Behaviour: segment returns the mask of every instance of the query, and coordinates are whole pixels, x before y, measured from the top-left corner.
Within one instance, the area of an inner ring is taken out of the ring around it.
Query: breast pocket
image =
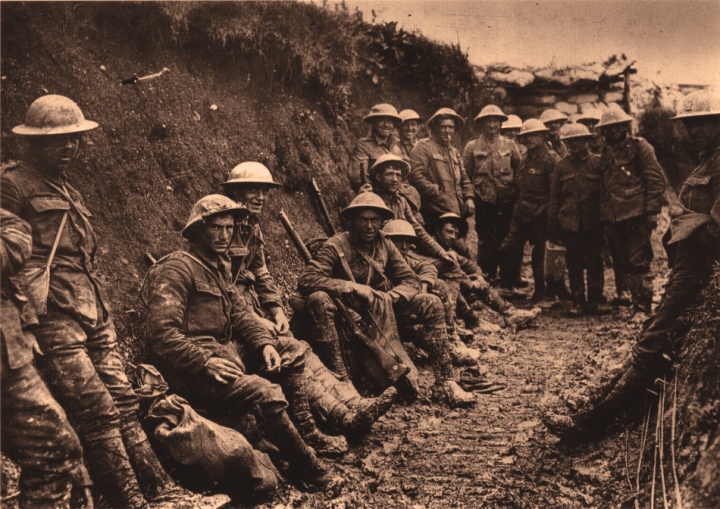
[[[690,210],[701,213],[709,213],[713,205],[713,197],[711,181],[711,176],[689,176],[686,180],[681,193],[681,202]]]
[[[218,330],[222,330],[227,323],[228,317],[225,311],[224,298],[222,292],[217,286],[204,281],[196,281],[195,288],[195,293],[191,298],[187,311],[187,327],[190,332],[211,334]]]
[[[433,155],[433,166],[435,170],[435,179],[441,193],[448,189],[452,189],[452,182],[450,173],[449,162],[445,157],[438,155]]]
[[[30,204],[33,210],[30,217],[26,218],[32,227],[33,235],[34,250],[40,249],[40,253],[45,250],[49,251],[54,242],[59,230],[63,215],[70,210],[70,205],[64,198],[53,196],[37,196],[30,199]],[[67,246],[60,245],[61,253]],[[69,237],[65,236],[65,242],[68,242]]]
[[[500,176],[505,180],[512,176],[511,158],[511,154],[509,150],[498,151],[498,166],[497,171]]]

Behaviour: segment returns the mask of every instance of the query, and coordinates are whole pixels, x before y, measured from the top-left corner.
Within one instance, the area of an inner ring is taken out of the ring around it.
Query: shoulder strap
[[[63,215],[62,219],[60,224],[48,259],[46,267],[46,271],[49,271],[53,260],[66,223],[68,212],[66,211]]]
[[[345,254],[343,247],[339,245],[335,242],[328,242],[336,251],[340,259],[340,262],[343,269],[350,281],[354,283],[356,282],[351,269],[347,260]],[[337,239],[344,244],[343,240]]]

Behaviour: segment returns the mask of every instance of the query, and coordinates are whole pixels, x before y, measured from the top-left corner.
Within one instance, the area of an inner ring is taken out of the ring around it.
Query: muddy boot
[[[339,339],[337,331],[333,325],[327,326],[319,326],[317,329],[318,336],[313,346],[313,349],[324,363],[342,382],[350,379],[343,357]]]
[[[315,449],[318,454],[324,456],[340,456],[346,453],[348,449],[347,440],[342,436],[332,436],[324,434],[318,429],[311,411],[306,388],[307,381],[302,373],[292,373],[287,376],[283,388],[289,404],[288,411],[297,430],[306,444]]]
[[[279,448],[290,464],[291,471],[311,487],[319,489],[336,487],[344,484],[344,480],[333,474],[328,467],[316,454],[314,450],[305,443],[285,411],[265,418],[265,425],[263,429],[268,439]]]
[[[478,402],[472,394],[465,391],[453,380],[447,380],[442,382],[436,382],[431,389],[432,393],[433,399],[447,405],[451,408],[465,408],[473,406]]]
[[[512,306],[510,306],[503,311],[503,316],[508,327],[515,331],[528,326],[540,315],[542,311],[540,307],[535,307],[530,310],[521,310],[517,309]]]
[[[84,448],[85,458],[93,479],[101,492],[112,507],[127,509],[147,509],[148,505],[141,492],[121,436],[85,441]]]
[[[453,328],[452,332],[448,331],[448,335],[450,342],[450,355],[453,365],[458,367],[465,366],[472,366],[477,364],[481,355],[480,350],[468,347],[464,344],[455,330]]]
[[[375,398],[363,398],[360,404],[353,410],[348,409],[342,420],[342,427],[345,432],[352,435],[356,438],[366,435],[370,430],[373,424],[391,408],[397,398],[398,392],[395,387],[390,387],[384,391],[381,395]]]
[[[148,440],[147,436],[137,419],[121,419],[121,435],[131,463],[133,467],[139,484],[148,501],[153,502],[163,502],[176,500],[181,497],[182,491],[174,482],[166,472],[160,463]]]
[[[624,289],[617,293],[616,297],[610,300],[610,305],[618,307],[621,306],[630,306],[632,303],[632,297],[629,291]]]

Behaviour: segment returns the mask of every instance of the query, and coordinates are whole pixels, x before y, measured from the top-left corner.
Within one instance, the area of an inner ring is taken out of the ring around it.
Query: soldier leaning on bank
[[[663,205],[666,183],[663,171],[656,158],[654,148],[643,138],[632,136],[629,131],[632,118],[618,107],[611,107],[602,116],[597,126],[606,141],[601,156],[601,169],[603,176],[603,193],[601,201],[601,220],[604,225],[617,277],[625,280],[632,296],[633,310],[649,316],[652,303],[652,288],[647,278],[653,258],[651,242],[651,233],[657,225],[657,217]]]
[[[29,284],[29,276],[45,268],[54,252],[49,272],[49,294],[40,295],[31,284],[27,293],[38,313],[39,324],[33,329],[43,355],[38,360],[39,370],[57,399],[64,408],[81,440],[92,478],[112,504],[123,508],[147,507],[141,488],[150,500],[174,496],[178,489],[160,465],[137,418],[138,400],[127,379],[106,297],[95,272],[94,260],[98,241],[79,193],[67,181],[66,172],[77,157],[83,132],[96,128],[98,124],[85,119],[79,107],[67,97],[47,94],[30,105],[23,124],[12,129],[28,143],[22,161],[2,171],[1,206],[25,220],[32,226],[33,252],[19,280]]]
[[[480,132],[476,138],[468,142],[463,152],[463,165],[474,187],[475,199],[475,220],[478,239],[477,263],[488,278],[493,282],[497,277],[500,246],[507,233],[512,219],[513,209],[517,195],[516,173],[519,168],[521,160],[520,152],[514,142],[500,134],[502,123],[508,119],[499,107],[491,104],[483,108],[473,121]],[[522,281],[514,281],[515,286],[522,286]]]
[[[19,506],[23,508],[70,509],[73,474],[82,469],[82,451],[78,437],[68,422],[65,413],[52,396],[33,365],[33,346],[36,340],[27,327],[37,322],[32,307],[10,278],[21,270],[33,251],[30,225],[5,209],[0,209],[0,233],[1,239],[0,274],[1,303],[0,342],[1,376],[0,385],[2,406],[1,410],[2,452],[21,467]]]
[[[720,259],[720,95],[707,91],[698,91],[690,94],[685,98],[674,119],[682,121],[694,147],[700,155],[700,163],[687,178],[679,194],[680,213],[671,219],[671,248],[675,250],[675,259],[662,300],[635,344],[619,375],[597,393],[605,395],[585,411],[573,416],[547,415],[544,421],[551,431],[568,436],[581,434],[587,436],[590,431],[601,431],[625,408],[642,397],[643,393],[652,387],[656,379],[666,374],[676,359],[682,343],[684,327],[678,319],[699,297],[711,278],[713,267]]]

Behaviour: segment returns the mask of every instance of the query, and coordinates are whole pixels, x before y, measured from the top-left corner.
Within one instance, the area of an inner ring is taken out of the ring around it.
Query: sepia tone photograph
[[[0,404],[0,507],[91,509],[522,509],[526,508],[709,509],[720,507],[720,19],[720,3],[713,0],[532,0],[20,1],[0,1]]]

